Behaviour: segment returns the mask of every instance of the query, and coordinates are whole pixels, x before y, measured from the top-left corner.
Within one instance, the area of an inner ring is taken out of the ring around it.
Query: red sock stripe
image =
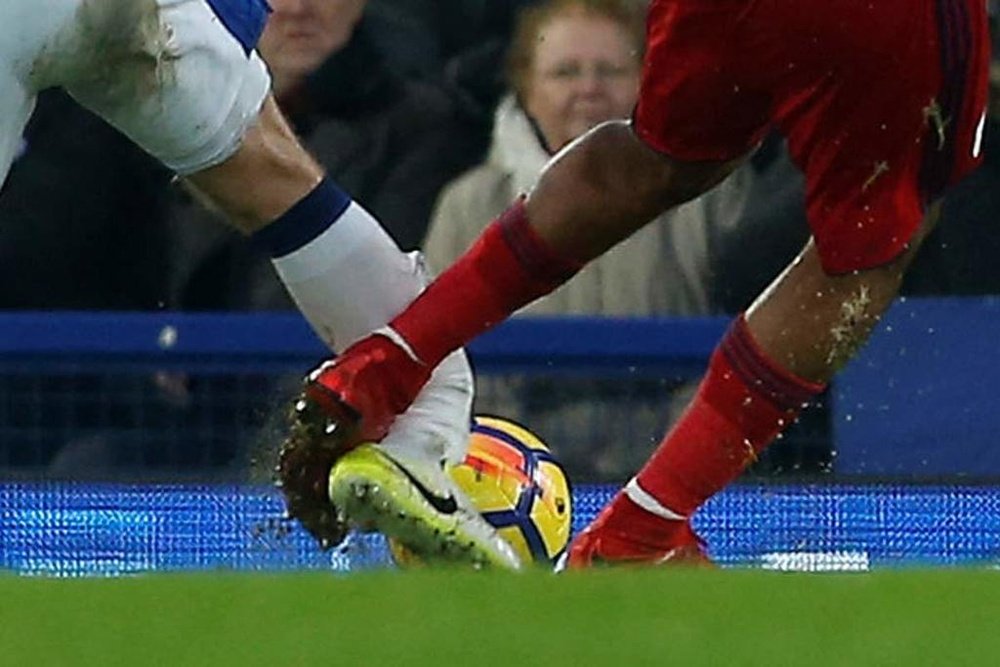
[[[780,410],[799,410],[807,404],[824,389],[825,385],[803,379],[782,368],[768,357],[753,339],[744,316],[740,315],[733,322],[720,344],[720,349],[725,355],[748,389],[768,399]]]
[[[582,268],[584,264],[558,255],[529,223],[525,211],[525,203],[522,197],[499,218],[504,240],[524,269],[526,273],[541,281],[561,283],[569,279]]]

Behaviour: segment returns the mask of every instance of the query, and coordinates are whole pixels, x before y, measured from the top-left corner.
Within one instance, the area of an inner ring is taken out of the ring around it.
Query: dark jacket
[[[1000,253],[1000,236],[996,231],[996,222],[1000,217],[1000,127],[995,119],[990,118],[984,133],[984,163],[945,195],[941,218],[936,228],[926,239],[904,281],[903,293],[911,295],[977,295],[1000,294],[1000,264],[996,261]]]
[[[167,300],[166,278],[167,268],[166,242],[162,214],[170,173],[95,115],[81,108],[64,92],[53,90],[40,95],[36,111],[25,132],[25,151],[14,164],[0,197],[0,309],[156,309]]]
[[[386,66],[362,21],[346,48],[333,55],[307,79],[302,87],[278,101],[305,144],[337,184],[372,213],[405,251],[417,248],[423,241],[436,197],[444,184],[480,159],[486,150],[489,134],[461,112],[455,96],[444,85],[401,76]],[[176,267],[173,306],[196,309],[266,309],[292,307],[265,257],[256,254],[237,234],[205,222],[208,215],[192,204],[178,204],[170,218],[175,240]]]

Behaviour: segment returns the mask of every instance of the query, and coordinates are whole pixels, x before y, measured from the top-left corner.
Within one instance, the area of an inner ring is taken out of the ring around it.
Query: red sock
[[[823,390],[824,385],[799,378],[770,360],[757,345],[742,315],[734,321],[713,354],[707,371],[692,402],[636,477],[638,487],[663,508],[682,516],[689,516],[710,497],[734,480],[783,429],[795,420],[801,408]],[[623,521],[633,521],[632,530],[649,530],[657,524],[663,529],[662,519],[647,512],[645,525],[634,525],[637,507],[620,494],[615,502]]]
[[[528,222],[523,200],[518,200],[483,232],[475,244],[433,283],[402,313],[389,323],[409,344],[417,356],[428,366],[435,366],[448,354],[481,333],[504,320],[513,312],[560,286],[582,268],[583,263],[562,257],[541,238]]]

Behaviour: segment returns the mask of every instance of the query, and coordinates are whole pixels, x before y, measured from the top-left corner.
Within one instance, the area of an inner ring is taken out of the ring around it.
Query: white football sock
[[[403,254],[370,213],[325,182],[256,238],[272,253],[274,266],[296,304],[323,340],[335,350],[341,350],[378,328],[402,311],[426,286],[428,278],[418,253]],[[423,461],[439,471],[443,461],[461,461],[467,446],[473,390],[471,371],[463,351],[451,354],[438,366],[412,406],[398,418],[381,447],[395,458]]]

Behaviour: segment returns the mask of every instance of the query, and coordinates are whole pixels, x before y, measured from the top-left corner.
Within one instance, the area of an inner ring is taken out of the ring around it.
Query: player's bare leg
[[[548,166],[526,202],[526,213],[532,227],[547,247],[559,256],[578,264],[589,262],[637,231],[663,212],[699,196],[726,178],[743,161],[689,163],[677,161],[652,149],[637,137],[629,123],[621,121],[603,123],[559,153]]]
[[[897,291],[902,274],[924,232],[919,233],[906,253],[885,267],[845,276],[832,276],[823,271],[813,244],[753,307],[748,319],[739,316],[716,351],[698,395],[650,462],[570,550],[572,564],[584,565],[596,560],[705,561],[704,551],[687,521],[698,505],[733,480],[823,387],[825,382],[862,342]],[[632,232],[664,207],[676,204],[707,188],[730,171],[734,163],[687,164],[673,161],[647,148],[619,124],[598,129],[556,158],[525,205],[515,205],[487,230],[474,246],[381,334],[362,339],[335,364],[316,375],[310,393],[361,417],[357,433],[363,437],[386,427],[438,359],[530,301],[557,287],[583,264]]]
[[[267,98],[256,123],[247,130],[239,150],[225,162],[189,176],[189,182],[242,231],[260,241],[274,255],[276,269],[305,315],[331,347],[341,347],[385,322],[418,294],[426,280],[418,256],[402,254],[373,219],[360,207],[334,195],[320,168],[301,147],[271,97]],[[326,418],[299,401],[280,471],[291,512],[327,546],[339,542],[347,523],[373,528],[393,536],[421,555],[505,567],[517,567],[517,557],[457,491],[442,467],[462,456],[467,438],[472,392],[471,372],[460,350],[444,361],[408,411],[380,438],[379,451],[370,447],[342,459],[346,449],[326,431]],[[247,188],[253,182],[268,183],[266,188]],[[304,237],[295,227],[307,229]]]
[[[603,562],[671,562],[700,564],[708,561],[687,520],[698,507],[736,478],[780,432],[796,419],[799,411],[854,354],[896,296],[906,269],[939,215],[935,206],[903,254],[885,266],[844,275],[831,275],[823,270],[815,243],[810,241],[802,252],[733,325],[717,349],[696,396],[648,462],[583,533],[576,538],[566,554],[569,567],[584,567]]]
[[[687,164],[675,161],[647,147],[625,122],[609,122],[595,128],[562,151],[544,171],[536,188],[525,203],[517,202],[487,229],[473,248],[430,286],[416,302],[386,328],[360,341],[331,365],[318,370],[307,393],[345,427],[341,436],[353,442],[379,438],[409,403],[436,364],[455,349],[521,307],[558,287],[589,262],[669,208],[701,194],[732,172],[738,162]]]
[[[903,254],[887,265],[843,275],[830,275],[823,270],[815,243],[811,240],[802,252],[750,307],[745,316],[750,333],[763,352],[794,374],[816,383],[826,383],[867,339],[871,331],[897,295],[905,273],[923,241],[939,219],[940,205],[935,205],[930,210],[922,226]]]
[[[224,215],[227,222],[249,236],[276,220],[316,187],[324,177],[323,169],[303,149],[279,110],[273,97],[269,95],[264,102],[256,121],[245,132],[239,148],[232,156],[222,163],[189,175],[186,178],[207,205],[216,208]]]
[[[349,443],[379,438],[411,401],[433,367],[450,352],[523,305],[557,287],[583,265],[644,225],[665,209],[692,198],[721,180],[734,168],[737,162],[686,164],[672,160],[641,143],[626,123],[603,124],[561,153],[545,171],[526,205],[518,202],[484,233],[477,244],[386,328],[349,348],[341,357],[312,375],[306,393],[311,403],[326,411],[343,428],[339,436]],[[675,544],[700,554],[697,538],[689,531],[674,535]]]
[[[268,71],[254,48],[270,11],[264,0],[49,0],[11,0],[4,8],[8,29],[0,37],[0,178],[7,170],[38,89],[60,86],[186,180],[239,229],[271,255],[280,276],[307,319],[330,346],[339,350],[386,322],[419,294],[426,281],[418,256],[403,254],[369,214],[331,183],[296,140],[271,97]],[[443,362],[426,388],[378,446],[404,468],[429,496],[451,499],[451,482],[441,469],[444,462],[461,460],[466,445],[472,390],[471,373],[463,353],[458,351]],[[345,523],[331,505],[327,481],[338,452],[327,448],[324,428],[298,418],[291,442],[301,445],[282,459],[282,470],[299,491],[285,490],[307,527],[324,543],[338,542]],[[479,544],[499,563],[517,565],[506,557],[506,544],[494,534]],[[468,522],[482,519],[470,511]]]
[[[803,12],[795,2],[745,3],[738,12],[714,3],[682,3],[654,0],[649,5],[642,85],[634,116],[635,136],[614,125],[597,128],[552,163],[526,206],[513,206],[381,336],[365,338],[316,377],[312,389],[318,398],[360,416],[360,434],[385,428],[442,356],[568,279],[584,263],[664,209],[702,191],[729,171],[727,161],[741,156],[771,128],[780,128],[807,181],[806,204],[810,227],[822,251],[809,247],[799,263],[745,316],[737,318],[713,355],[698,393],[659,451],[587,535],[592,546],[575,551],[579,564],[598,558],[656,559],[699,548],[685,521],[703,500],[726,484],[816,395],[832,372],[859,345],[894,294],[927,205],[980,162],[989,53],[986,9],[979,0],[960,0],[946,13],[930,2],[827,3],[821,11]],[[598,546],[597,531],[622,537],[613,553]],[[900,62],[907,76],[885,78],[885,62]],[[867,270],[854,276],[834,279],[819,268],[819,254],[830,273]],[[676,163],[646,148],[643,143],[684,161]]]

